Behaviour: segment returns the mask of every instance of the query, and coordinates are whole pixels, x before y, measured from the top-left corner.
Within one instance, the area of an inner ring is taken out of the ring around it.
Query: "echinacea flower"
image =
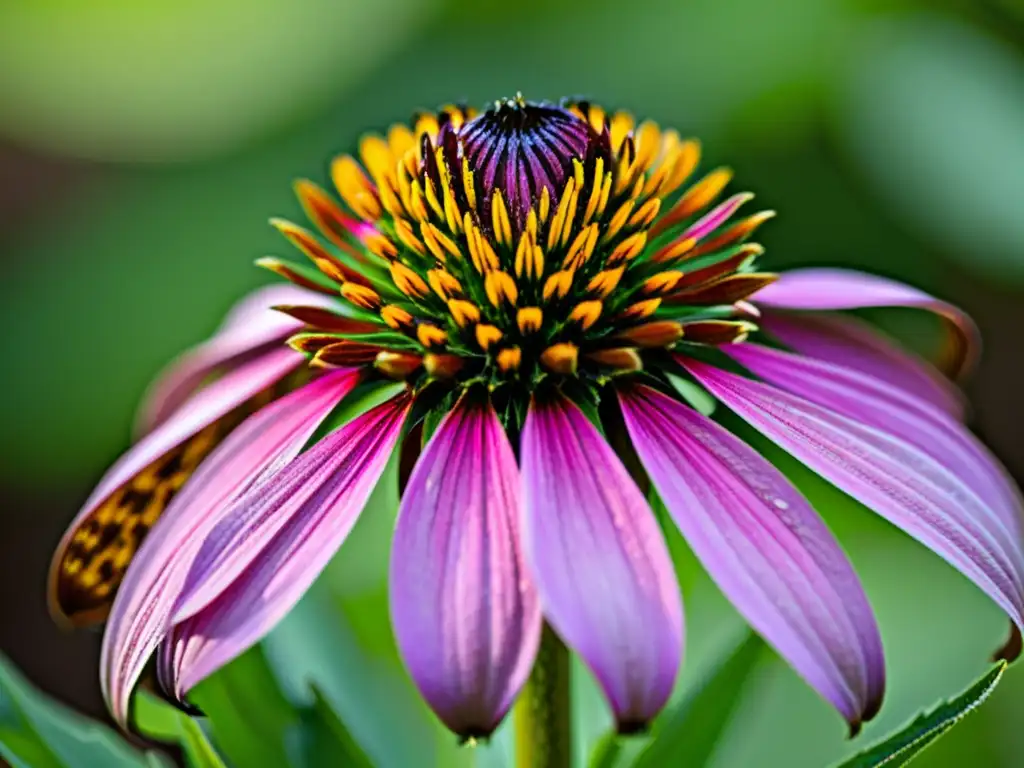
[[[885,687],[882,648],[873,613],[848,559],[819,516],[786,478],[747,444],[691,405],[683,393],[702,388],[808,467],[948,560],[1004,609],[1015,628],[1002,655],[1017,654],[1024,607],[1019,494],[998,463],[961,423],[962,398],[938,370],[841,311],[873,306],[909,306],[937,312],[949,326],[948,373],[961,374],[975,354],[975,327],[958,309],[893,281],[845,271],[806,270],[779,276],[754,268],[763,248],[747,240],[770,212],[734,217],[751,196],[737,193],[717,203],[731,176],[720,168],[687,186],[699,162],[699,145],[670,130],[586,103],[534,104],[517,97],[479,112],[453,106],[361,140],[358,159],[346,155],[332,162],[331,177],[345,207],[308,181],[298,184],[299,199],[321,236],[281,220],[274,224],[313,261],[317,271],[271,258],[261,263],[322,298],[281,308],[304,326],[288,343],[311,360],[310,380],[243,419],[237,408],[298,365],[293,351],[272,377],[240,372],[275,355],[265,351],[190,396],[151,411],[157,425],[106,477],[71,532],[55,573],[56,608],[71,616],[106,602],[116,585],[96,559],[121,573],[133,551],[106,546],[138,508],[132,497],[154,486],[158,451],[186,451],[187,436],[231,412],[223,440],[187,456],[191,477],[138,549],[114,602],[102,650],[101,679],[113,715],[125,723],[131,691],[154,652],[161,683],[177,699],[261,638],[289,611],[342,545],[396,448],[417,458],[402,495],[391,555],[390,605],[397,646],[416,685],[443,723],[462,736],[487,735],[499,724],[532,669],[544,621],[591,668],[624,732],[642,727],[666,704],[682,659],[683,625],[680,592],[648,492],[657,494],[704,567],[745,618],[855,729],[878,711]],[[362,382],[397,381],[394,395],[333,431],[322,427],[336,406]],[[85,602],[81,573],[95,573],[106,590]],[[111,522],[96,527],[97,510],[109,509]],[[206,377],[187,373],[185,390]]]

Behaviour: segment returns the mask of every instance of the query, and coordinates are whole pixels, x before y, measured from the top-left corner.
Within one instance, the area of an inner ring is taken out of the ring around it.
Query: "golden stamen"
[[[432,269],[427,272],[427,279],[431,287],[434,291],[442,300],[446,301],[453,296],[460,296],[464,293],[461,284],[455,277],[445,270],[441,269]]]
[[[344,155],[336,158],[332,162],[330,172],[334,184],[346,205],[358,216],[364,220],[371,221],[379,219],[382,213],[381,205],[376,195],[372,184],[354,158],[348,155]]]
[[[400,262],[395,261],[390,266],[390,271],[391,277],[396,287],[404,294],[417,298],[421,298],[429,292],[429,286],[417,272]]]
[[[518,369],[521,363],[522,355],[520,348],[515,346],[501,350],[496,357],[496,361],[499,368],[505,373]]]
[[[412,325],[414,318],[409,312],[402,308],[394,305],[386,305],[381,308],[380,313],[382,318],[387,325],[395,330],[399,330],[410,327]]]
[[[462,368],[464,364],[463,358],[450,354],[429,353],[424,356],[423,363],[425,369],[430,376],[445,379],[454,377]]]
[[[612,269],[602,271],[596,274],[587,285],[587,291],[595,293],[602,298],[607,298],[615,289],[618,285],[626,268],[620,266]]]
[[[663,299],[657,298],[637,302],[625,308],[619,316],[623,319],[641,319],[649,316],[657,310]]]
[[[621,371],[638,371],[642,369],[642,361],[640,355],[634,348],[623,347],[595,351],[587,353],[585,357],[599,365]]]
[[[382,302],[378,293],[371,288],[351,282],[346,282],[341,287],[341,295],[353,304],[364,309],[375,311],[380,307]]]
[[[388,377],[400,381],[404,380],[421,366],[422,360],[421,356],[405,352],[398,352],[383,350],[375,357],[374,366]]]
[[[572,375],[576,373],[578,360],[578,348],[573,343],[564,342],[550,346],[541,353],[540,360],[543,366],[551,372],[566,375]]]
[[[441,346],[447,342],[448,335],[444,330],[432,325],[428,323],[421,323],[417,328],[417,337],[421,344],[426,347]]]
[[[506,206],[500,189],[495,191],[492,200],[492,224],[495,238],[501,245],[510,246],[512,243],[512,238],[511,225]]]
[[[647,231],[640,231],[624,239],[612,252],[607,258],[607,264],[612,265],[635,258],[646,246],[647,238]]]
[[[475,332],[476,340],[482,350],[487,351],[491,345],[500,341],[503,336],[503,332],[494,325],[484,324],[480,324],[476,326]]]
[[[631,328],[616,334],[615,338],[624,340],[635,346],[643,348],[656,348],[665,347],[673,344],[683,337],[684,332],[681,324],[674,321],[654,321]]]
[[[513,278],[506,273],[497,271],[487,273],[485,280],[485,291],[488,298],[495,307],[500,307],[504,300],[514,307],[518,298],[518,289]]]
[[[478,323],[481,316],[479,308],[471,302],[457,299],[448,300],[448,309],[456,323],[460,327],[464,327],[472,323]]]
[[[367,235],[363,236],[362,240],[367,249],[372,253],[382,259],[389,260],[398,255],[398,248],[385,236],[378,232],[374,232]]]
[[[543,322],[543,313],[540,307],[525,307],[518,310],[517,315],[517,323],[520,330],[523,334],[531,333],[540,330]]]
[[[395,234],[405,246],[421,255],[425,255],[426,249],[423,242],[418,239],[413,232],[411,225],[403,219],[396,217],[394,220]]]
[[[545,283],[542,290],[542,296],[545,301],[549,300],[554,296],[560,299],[565,297],[571,289],[575,272],[566,270],[553,273]]]
[[[661,272],[656,274],[644,281],[642,288],[643,293],[650,295],[655,293],[655,295],[669,292],[682,279],[683,275],[682,271],[672,270]]]
[[[582,302],[572,309],[568,317],[569,321],[579,323],[583,330],[587,330],[593,326],[600,317],[603,307],[602,301],[597,300],[591,300]]]

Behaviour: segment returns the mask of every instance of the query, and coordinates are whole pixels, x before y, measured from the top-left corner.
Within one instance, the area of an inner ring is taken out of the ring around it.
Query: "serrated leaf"
[[[744,687],[765,646],[762,640],[749,631],[729,655],[709,673],[702,684],[657,718],[654,724],[650,744],[640,753],[633,768],[659,768],[670,765],[691,766],[706,765],[726,728]]]
[[[299,727],[293,732],[296,752],[299,758],[297,762],[305,768],[329,768],[340,765],[352,768],[373,768],[373,764],[353,737],[318,687],[314,684],[310,686],[313,696],[313,703],[301,711]]]
[[[191,694],[191,698],[206,716],[214,741],[233,765],[246,766],[265,764],[285,766],[289,763],[286,749],[286,733],[299,722],[299,717],[281,691],[260,647],[256,646],[243,654],[210,678],[202,682]]]
[[[17,672],[13,664],[0,653],[0,756],[17,768],[89,768],[93,766],[116,768],[134,768],[147,765],[148,761],[110,728],[89,719],[60,704],[37,690]]]
[[[1002,661],[991,669],[961,694],[941,704],[931,711],[920,715],[903,728],[872,747],[840,764],[835,768],[874,768],[878,766],[893,768],[907,764],[940,737],[962,720],[965,716],[983,703],[995,688],[1007,666],[1006,662]]]

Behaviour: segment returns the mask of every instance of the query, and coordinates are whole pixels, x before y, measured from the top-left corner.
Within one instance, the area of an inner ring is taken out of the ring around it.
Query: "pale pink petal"
[[[925,453],[909,443],[772,386],[729,373],[697,361],[683,358],[679,359],[708,390],[758,430],[823,477],[933,550],[970,579],[1006,612],[1018,628],[1024,626],[1024,560],[1018,543],[1006,541],[1005,530],[976,494]]]
[[[272,476],[254,486],[234,504],[204,542],[191,567],[174,616],[176,622],[172,693],[180,698],[196,684],[260,640],[299,600],[343,543],[384,470],[401,432],[410,399],[404,394],[373,409],[325,437]]]
[[[158,376],[145,394],[137,415],[136,428],[139,435],[144,434],[169,417],[214,375],[232,367],[236,367],[256,354],[267,351],[272,345],[279,344],[302,327],[302,323],[271,308],[276,305],[293,304],[329,307],[332,301],[329,297],[288,284],[278,284],[256,290],[240,301],[230,310],[221,327],[210,339],[190,349],[169,364]]]
[[[871,307],[915,307],[933,312],[945,321],[950,331],[947,348],[944,352],[941,367],[956,379],[968,372],[976,361],[980,351],[980,338],[977,328],[968,315],[953,305],[935,298],[917,289],[889,279],[850,270],[816,268],[795,270],[781,274],[778,280],[762,289],[752,299],[759,306],[781,309],[810,310],[846,310]]]
[[[959,421],[910,393],[852,369],[753,344],[740,344],[723,350],[760,377],[781,388],[838,412],[850,418],[906,441],[929,455],[970,488],[1003,523],[1005,535],[1015,542],[1021,535],[1022,505],[1019,491],[999,462]]]
[[[760,327],[800,354],[856,369],[892,385],[913,393],[958,418],[964,418],[965,399],[962,393],[931,364],[899,347],[897,343],[859,319],[847,315],[805,312],[767,311],[758,323]]]
[[[619,393],[625,422],[634,446],[655,488],[693,551],[728,598],[759,633],[828,701],[845,717],[855,731],[878,711],[884,691],[885,675],[881,642],[874,616],[851,564],[821,519],[789,481],[765,459],[725,429],[682,403],[647,387],[633,387]]]
[[[690,239],[701,240],[724,224],[743,204],[751,199],[753,195],[746,193],[741,193],[732,196],[721,203],[692,225],[679,237],[678,242]]]
[[[504,429],[489,402],[464,398],[438,428],[413,471],[403,496],[393,541],[389,582],[392,623],[401,656],[424,698],[449,729],[462,736],[487,736],[498,726],[530,672],[539,642],[542,618],[535,588],[524,571],[519,532],[520,502],[519,469]]]
[[[681,662],[683,622],[679,589],[667,548],[655,519],[641,493],[608,444],[577,406],[561,395],[532,404],[521,436],[522,479],[524,491],[523,542],[527,563],[537,585],[545,617],[569,647],[581,656],[599,681],[622,731],[641,728],[662,708],[670,694]]]
[[[230,502],[245,490],[295,457],[322,421],[361,378],[358,372],[339,371],[330,373],[258,411],[236,428],[207,458],[174,499],[163,516],[143,542],[116,596],[104,636],[100,662],[101,688],[113,716],[122,726],[127,723],[129,697],[145,665],[169,627],[170,615],[198,547],[230,507]]]

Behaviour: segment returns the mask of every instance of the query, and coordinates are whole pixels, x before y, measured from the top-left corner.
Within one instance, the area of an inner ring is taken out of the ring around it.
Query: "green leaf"
[[[717,401],[708,391],[694,381],[666,372],[666,376],[672,385],[694,409],[705,416],[711,416],[716,409]]]
[[[286,733],[298,723],[299,717],[280,689],[261,648],[257,646],[244,653],[213,676],[202,682],[191,694],[191,698],[207,717],[214,741],[233,765],[242,766],[269,764],[284,766],[288,764],[288,754],[286,750]]]
[[[319,688],[314,683],[311,687],[314,702],[300,712],[301,724],[297,732],[298,739],[297,750],[301,758],[300,763],[304,768],[330,768],[334,766],[342,765],[352,768],[372,768],[373,764],[345,726]]]
[[[716,668],[711,670],[704,682],[655,721],[651,743],[641,753],[634,764],[634,768],[658,768],[669,765],[701,766],[706,765],[726,728],[743,689],[764,648],[763,641],[755,634],[748,632],[731,653]]]
[[[144,756],[121,739],[112,729],[90,720],[44,695],[33,687],[17,672],[12,663],[0,653],[0,755],[16,768],[73,768],[95,766],[115,768],[142,766],[146,764]]]
[[[225,768],[225,764],[211,744],[197,721],[190,716],[143,690],[135,697],[133,719],[135,728],[144,735],[155,740],[179,745],[184,753],[187,765],[191,768]]]
[[[881,742],[840,764],[837,768],[872,768],[885,765],[889,768],[905,765],[964,718],[970,712],[982,704],[995,688],[1007,666],[1006,662],[1002,660],[960,695],[941,704],[931,711],[920,715],[903,728]]]

